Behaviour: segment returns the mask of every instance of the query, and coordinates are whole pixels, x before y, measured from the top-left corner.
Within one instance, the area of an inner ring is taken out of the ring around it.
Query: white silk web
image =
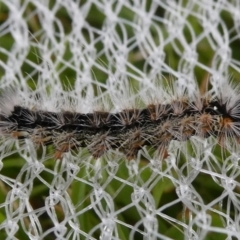
[[[166,1],[158,0],[86,0],[0,0],[0,87],[2,92],[17,88],[19,97],[8,94],[3,103],[1,98],[1,108],[10,109],[13,104],[18,104],[18,98],[29,108],[39,107],[43,110],[76,110],[86,113],[102,109],[115,111],[140,106],[141,102],[135,103],[136,98],[159,100],[163,92],[161,83],[156,83],[160,79],[175,79],[180,89],[187,89],[189,96],[196,94],[196,81],[200,87],[200,92],[204,93],[209,81],[212,87],[210,91],[211,95],[233,95],[228,89],[218,89],[231,77],[236,84],[240,79],[240,0],[194,0],[184,1],[170,0]],[[182,143],[172,141],[168,150],[168,157],[162,161],[146,149],[140,152],[135,160],[130,161],[113,152],[94,160],[85,148],[74,154],[66,153],[61,160],[54,160],[50,149],[45,147],[38,149],[28,139],[23,146],[10,138],[1,140],[0,150],[1,158],[0,187],[0,239],[178,239],[240,239],[239,156],[238,150],[224,153],[214,140],[193,138],[189,141]]]

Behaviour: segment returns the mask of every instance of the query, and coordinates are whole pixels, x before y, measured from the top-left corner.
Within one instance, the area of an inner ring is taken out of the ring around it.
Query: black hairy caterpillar
[[[0,132],[2,136],[23,139],[27,138],[32,140],[35,145],[53,145],[55,150],[55,158],[61,159],[63,153],[79,148],[86,147],[95,158],[99,158],[105,153],[110,150],[118,150],[124,154],[129,159],[134,159],[139,151],[145,146],[149,146],[159,151],[166,148],[172,140],[185,141],[194,136],[205,138],[212,136],[217,138],[219,143],[224,145],[225,141],[230,138],[237,142],[240,142],[240,100],[227,99],[202,97],[195,102],[185,97],[183,97],[168,103],[156,104],[149,104],[146,108],[138,109],[126,109],[115,113],[100,111],[96,111],[92,113],[79,113],[67,111],[56,112],[30,109],[16,104],[8,112],[1,111],[0,118]]]

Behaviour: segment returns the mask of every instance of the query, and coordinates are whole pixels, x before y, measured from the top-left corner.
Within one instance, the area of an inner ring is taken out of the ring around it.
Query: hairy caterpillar
[[[210,136],[217,138],[219,143],[224,145],[227,138],[237,142],[240,140],[240,131],[239,127],[240,121],[240,99],[235,100],[231,97],[227,98],[222,97],[199,97],[194,100],[188,99],[185,95],[166,103],[148,104],[145,108],[137,109],[127,109],[117,112],[97,111],[90,113],[81,113],[66,111],[54,112],[27,108],[15,103],[11,108],[6,110],[6,99],[3,98],[1,103],[2,107],[0,115],[0,127],[1,135],[7,137],[14,137],[18,139],[31,139],[35,145],[53,145],[55,149],[55,158],[61,158],[62,153],[79,148],[86,147],[95,158],[101,157],[105,153],[110,150],[118,150],[124,154],[129,159],[135,158],[139,150],[145,146],[149,146],[157,150],[166,149],[171,140],[185,141],[194,136],[198,136],[202,138],[207,138]]]

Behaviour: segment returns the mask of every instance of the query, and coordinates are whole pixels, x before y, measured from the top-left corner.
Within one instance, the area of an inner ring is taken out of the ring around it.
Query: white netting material
[[[145,90],[142,86],[152,88],[155,81],[161,76],[175,78],[190,91],[195,88],[195,78],[199,83],[205,82],[211,77],[213,86],[217,86],[219,81],[225,81],[231,76],[240,79],[240,60],[235,47],[240,44],[240,2],[236,0],[191,0],[187,1],[137,0],[89,0],[85,1],[59,0],[1,0],[0,5],[0,72],[1,76],[0,87],[5,89],[13,85],[22,89],[23,98],[31,105],[30,100],[24,95],[29,85],[42,95],[46,90],[51,91],[50,101],[43,102],[42,108],[54,108],[55,104],[64,94],[65,85],[70,85],[72,89],[69,93],[73,99],[81,99],[81,112],[91,112],[106,94],[113,95],[117,92],[122,94],[128,82],[140,92]],[[1,143],[1,174],[0,239],[170,239],[178,237],[188,239],[205,239],[208,234],[215,234],[222,239],[240,238],[239,161],[239,154],[234,152],[224,158],[220,159],[213,146],[209,145],[209,141],[201,141],[193,138],[192,142],[196,141],[194,154],[184,150],[180,160],[178,143],[173,142],[169,150],[169,156],[163,163],[153,158],[147,151],[141,153],[135,161],[128,161],[113,154],[101,159],[94,160],[83,150],[78,155],[65,154],[62,160],[54,161],[46,151],[38,153],[29,140],[23,150],[20,146],[12,147],[12,141],[8,140]],[[124,101],[117,99],[113,103],[113,109],[118,110],[132,102],[127,92]],[[218,190],[211,194],[211,187]]]

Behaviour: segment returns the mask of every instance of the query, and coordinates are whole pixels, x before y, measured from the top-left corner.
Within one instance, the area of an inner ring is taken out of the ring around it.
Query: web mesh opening
[[[212,94],[222,93],[232,95],[230,91],[218,88],[223,82],[227,82],[231,77],[237,86],[240,79],[240,59],[239,55],[240,33],[240,3],[236,0],[208,1],[204,0],[174,1],[114,1],[94,0],[88,1],[2,0],[0,4],[0,88],[3,95],[9,89],[18,89],[18,94],[23,106],[51,111],[57,110],[76,111],[87,113],[104,109],[115,112],[125,109],[144,106],[144,100],[150,91],[158,99],[158,95],[164,94],[166,83],[173,79],[190,93],[195,92],[198,85],[202,94],[209,87]],[[133,160],[127,160],[125,156],[113,150],[95,160],[86,148],[64,153],[61,160],[55,160],[52,146],[44,146],[37,148],[30,139],[19,140],[8,138],[2,138],[0,147],[1,161],[0,184],[0,239],[235,239],[239,238],[239,208],[239,152],[237,148],[232,151],[223,151],[214,138],[206,139],[193,137],[189,141],[181,142],[172,140],[167,150],[167,157],[163,160],[149,147],[143,148]],[[0,106],[6,108],[19,101],[14,95],[9,95]],[[169,98],[175,99],[176,90]]]

